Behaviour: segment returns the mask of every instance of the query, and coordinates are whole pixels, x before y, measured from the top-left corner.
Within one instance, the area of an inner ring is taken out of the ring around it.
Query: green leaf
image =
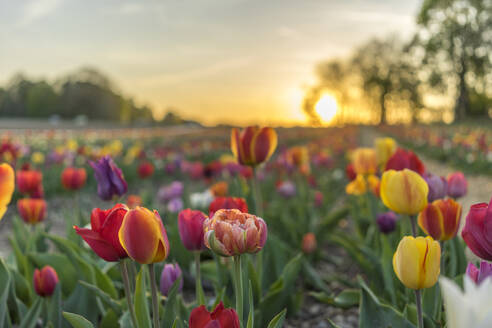
[[[355,306],[359,304],[360,296],[360,290],[356,289],[345,289],[337,295],[334,299],[334,305],[340,307],[345,308],[349,308]]]
[[[91,284],[84,281],[78,281],[81,285],[89,290],[102,300],[102,302],[111,308],[115,313],[120,314],[122,313],[121,305],[115,300],[97,286]]]
[[[93,267],[95,274],[96,282],[98,287],[112,298],[115,299],[119,296],[118,295],[116,288],[114,286],[112,281],[107,274],[103,273],[101,269],[100,270],[97,266],[93,266]]]
[[[77,314],[67,312],[63,312],[63,317],[71,324],[73,328],[94,328],[94,327],[90,321],[84,318],[84,317]]]
[[[250,258],[248,258],[248,274],[250,281],[251,286],[252,284],[254,298],[253,301],[256,300],[257,303],[261,296],[261,287],[258,275],[252,262]]]
[[[146,266],[142,264],[140,271],[137,276],[136,281],[136,285],[134,301],[136,319],[138,324],[139,328],[151,328],[151,321],[146,294],[146,290],[147,290],[145,282]]]
[[[9,273],[5,264],[4,260],[0,258],[0,323],[2,323],[6,320],[6,316],[8,315],[7,301],[8,299],[11,280]]]
[[[253,291],[251,281],[250,279],[249,284],[248,292],[249,298],[249,312],[247,324],[247,328],[253,328],[254,320],[254,306]]]
[[[120,328],[120,327],[118,323],[118,317],[113,310],[109,309],[106,313],[104,317],[102,319],[98,327],[99,328]]]
[[[19,328],[31,328],[35,327],[36,324],[41,313],[43,302],[43,298],[39,297],[34,303],[29,310],[22,320],[19,326]]]
[[[62,308],[61,285],[62,284],[58,283],[53,294],[50,298],[46,299],[47,305],[48,317],[48,321],[52,324],[54,328],[61,328],[62,326],[61,312]]]
[[[176,307],[178,305],[177,302],[178,297],[177,296],[181,279],[183,277],[179,277],[173,284],[168,294],[164,308],[164,313],[162,323],[161,325],[166,328],[168,327],[172,327],[175,318],[177,318]]]
[[[267,327],[268,328],[281,328],[284,320],[285,319],[286,311],[288,310],[284,309],[271,320]]]

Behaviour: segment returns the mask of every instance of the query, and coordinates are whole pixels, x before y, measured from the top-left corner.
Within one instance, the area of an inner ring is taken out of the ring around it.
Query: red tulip
[[[17,205],[19,213],[21,217],[26,223],[31,224],[36,224],[44,220],[46,212],[46,203],[44,199],[34,198],[26,198],[17,200]]]
[[[346,174],[347,177],[349,181],[353,181],[357,177],[357,173],[355,172],[354,167],[352,163],[351,163],[347,165],[345,170]]]
[[[237,209],[244,213],[248,213],[248,207],[245,199],[244,198],[234,197],[216,197],[212,202],[209,207],[209,217],[212,217],[217,210],[222,209]]]
[[[62,184],[66,189],[71,190],[77,190],[81,188],[85,185],[87,176],[85,168],[78,168],[68,167],[63,170],[61,177]]]
[[[20,170],[22,171],[17,171],[16,175],[17,185],[20,192],[37,198],[42,197],[43,193],[42,180],[42,173],[38,171],[32,170]]]
[[[178,226],[180,237],[184,245],[188,250],[193,251],[197,251],[205,249],[204,240],[204,235],[203,224],[207,216],[202,212],[197,210],[185,209],[180,212],[178,216]]]
[[[249,126],[240,132],[237,128],[233,128],[231,132],[231,149],[238,162],[243,165],[255,166],[268,160],[276,149],[277,143],[277,135],[274,129],[269,127],[265,127],[261,128],[253,126]]]
[[[462,231],[462,237],[467,245],[474,254],[483,259],[488,261],[492,261],[492,199],[489,204],[483,203],[476,204],[471,207],[466,219],[465,225]]]
[[[53,294],[57,284],[59,280],[56,271],[50,266],[44,266],[41,270],[37,269],[34,270],[33,279],[33,283],[35,291],[39,296],[43,297],[50,296]]]
[[[417,155],[413,152],[409,150],[405,150],[399,147],[394,154],[389,158],[386,164],[385,171],[389,170],[393,170],[400,171],[406,168],[416,172],[422,175],[425,173],[425,167]]]
[[[302,240],[302,251],[307,254],[311,254],[312,253],[316,250],[317,246],[317,242],[316,237],[314,234],[315,233],[310,232],[305,234]]]
[[[235,310],[231,308],[224,308],[222,300],[212,312],[208,312],[204,304],[196,308],[191,312],[189,320],[189,328],[240,328],[239,318]]]
[[[140,178],[144,179],[149,177],[153,175],[154,171],[154,167],[152,163],[150,162],[144,162],[140,164],[138,168],[138,173],[140,177]]]
[[[122,246],[119,240],[118,233],[122,224],[124,216],[129,210],[127,206],[123,204],[117,204],[112,209],[104,210],[97,208],[92,210],[91,217],[91,229],[81,228],[74,226],[74,228],[78,234],[82,237],[98,256],[107,261],[117,261],[128,256],[126,251]]]

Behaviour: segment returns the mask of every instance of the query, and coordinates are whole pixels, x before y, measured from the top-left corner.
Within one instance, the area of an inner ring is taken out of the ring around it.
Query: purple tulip
[[[111,200],[115,194],[116,195],[121,196],[126,193],[128,188],[127,183],[124,178],[121,169],[116,166],[116,165],[110,156],[105,156],[97,162],[89,161],[89,163],[94,170],[94,175],[97,181],[98,185],[98,189],[97,191],[100,198],[104,200]]]
[[[181,197],[183,193],[184,187],[182,182],[178,181],[175,181],[170,184],[166,186],[161,187],[158,191],[157,197],[161,203],[166,203],[173,199]]]
[[[290,198],[296,195],[296,186],[293,182],[289,181],[283,181],[285,182],[281,182],[277,187],[277,191],[282,197],[286,198]]]
[[[396,222],[398,218],[396,214],[393,212],[389,211],[389,212],[382,213],[377,216],[377,223],[381,232],[385,234],[391,233],[391,232],[395,230],[396,226]]]
[[[470,262],[467,267],[466,272],[467,276],[473,280],[477,285],[484,281],[487,278],[492,276],[492,263],[489,263],[485,261],[481,261],[480,263],[480,267],[478,268],[472,263]]]
[[[423,177],[427,183],[429,188],[428,199],[429,202],[433,202],[433,201],[438,199],[442,199],[446,196],[447,190],[447,182],[445,178],[443,177],[431,174],[427,174]]]
[[[466,195],[467,191],[467,181],[463,173],[461,172],[456,172],[449,175],[448,174],[447,183],[447,192],[448,196],[449,196],[456,199]]]
[[[167,205],[167,208],[169,212],[175,213],[181,211],[183,208],[183,202],[181,198],[172,198]]]
[[[181,281],[179,283],[179,291],[181,291],[183,286],[182,272],[178,264],[166,264],[163,269],[160,280],[160,290],[163,295],[167,296],[172,286],[177,279],[181,277]]]

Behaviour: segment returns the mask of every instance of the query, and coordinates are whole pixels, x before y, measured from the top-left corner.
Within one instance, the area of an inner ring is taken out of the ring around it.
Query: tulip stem
[[[419,290],[415,290],[416,303],[417,309],[418,323],[418,327],[420,328],[424,328],[424,324],[423,317],[422,308],[421,291]]]
[[[237,254],[234,258],[235,285],[236,293],[236,311],[238,315],[241,327],[242,325],[243,327],[243,283],[242,279],[241,260],[241,256]]]
[[[154,328],[158,328],[160,327],[159,316],[159,305],[157,291],[157,286],[155,278],[155,268],[153,263],[149,263],[149,271],[151,287],[152,298],[153,312],[153,316]]]
[[[417,235],[416,219],[415,216],[408,216],[410,217],[412,232],[413,237],[416,237]]]
[[[205,305],[206,302],[204,292],[202,286],[201,279],[200,258],[200,252],[196,251],[194,255],[195,255],[195,260],[196,280],[195,286],[196,288],[196,299],[200,306],[201,305]]]
[[[133,304],[131,297],[132,293],[130,289],[130,286],[128,274],[127,262],[126,260],[122,260],[119,264],[123,281],[125,293],[126,298],[130,315],[132,322],[134,328],[138,328],[135,314]]]
[[[263,218],[263,212],[262,201],[261,190],[256,176],[257,170],[254,166],[253,171],[252,185],[255,207],[256,215]],[[256,253],[256,267],[258,275],[258,279],[260,283],[260,286],[262,286],[263,268],[263,257],[262,252]]]

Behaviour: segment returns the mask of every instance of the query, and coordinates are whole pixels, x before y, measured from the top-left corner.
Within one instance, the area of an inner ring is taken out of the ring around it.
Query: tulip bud
[[[240,328],[240,324],[238,315],[233,308],[225,308],[222,301],[221,301],[212,312],[208,312],[205,306],[202,305],[192,310],[189,319],[189,328]]]
[[[485,260],[492,261],[492,240],[490,237],[492,229],[492,199],[489,204],[483,203],[472,205],[466,218],[465,225],[462,231],[462,236],[465,242],[472,252],[479,257]]]
[[[480,263],[480,267],[478,268],[472,263],[470,262],[467,267],[466,271],[466,275],[469,277],[478,285],[483,282],[486,278],[492,277],[492,263],[489,263],[485,261],[481,261]]]
[[[40,270],[35,268],[33,275],[33,283],[35,291],[39,296],[44,297],[51,296],[54,292],[57,284],[59,280],[56,271],[50,266],[45,266]]]
[[[160,290],[163,295],[166,296],[168,295],[169,291],[176,280],[181,277],[179,285],[179,291],[181,291],[183,286],[182,272],[178,264],[166,264],[163,269],[161,274],[160,283]]]
[[[388,234],[394,231],[396,227],[396,222],[398,218],[397,215],[393,212],[389,211],[389,212],[382,213],[377,216],[377,223],[381,232],[385,234]]]
[[[21,217],[26,223],[34,225],[44,220],[46,213],[46,203],[44,199],[34,198],[26,198],[20,199],[17,202],[18,211]]]
[[[400,171],[404,169],[408,169],[413,171],[421,175],[425,174],[425,167],[416,154],[409,150],[405,150],[399,147],[396,151],[388,160],[385,167],[385,170],[393,170]]]
[[[461,172],[456,172],[449,175],[448,174],[447,181],[447,192],[448,196],[456,199],[464,196],[467,192],[467,181],[463,173]]]
[[[237,209],[244,213],[248,213],[248,207],[245,199],[236,197],[217,197],[210,203],[209,208],[209,217],[212,217],[217,210],[221,209]]]
[[[435,200],[444,198],[446,196],[447,188],[447,183],[446,178],[435,175],[430,174],[426,174],[424,177],[428,185],[429,189],[428,197],[428,201],[431,202]]]
[[[128,211],[125,216],[119,232],[119,240],[122,246],[130,257],[137,262],[141,264],[147,264],[160,262],[166,259],[169,253],[169,244],[166,231],[162,223],[162,221],[157,211],[153,212],[143,207],[138,207]]]
[[[375,141],[376,156],[378,161],[378,165],[382,166],[384,167],[389,158],[393,155],[396,150],[396,143],[394,139],[387,137],[383,138],[376,138]]]
[[[415,172],[408,169],[404,169],[401,171],[390,170],[383,173],[380,188],[380,196],[385,206],[386,206],[395,212],[402,214],[415,215],[424,209],[427,204],[428,190],[427,184],[421,176]]]
[[[354,170],[357,174],[363,174],[361,175],[370,174],[375,174],[377,170],[377,162],[376,153],[374,149],[370,148],[358,148],[352,152],[352,162]]]
[[[94,170],[94,174],[98,184],[98,193],[99,197],[103,200],[111,200],[115,195],[120,196],[126,193],[128,187],[121,170],[116,165],[110,156],[105,156],[96,163],[96,162],[89,161],[89,163]]]
[[[10,203],[15,186],[14,172],[11,166],[6,163],[2,163],[4,164],[0,164],[0,221],[5,213],[7,209],[8,204]]]
[[[305,234],[302,240],[302,251],[306,254],[310,254],[314,252],[316,250],[317,246],[316,235],[315,237],[314,233],[310,232]]]
[[[78,168],[68,167],[63,170],[61,177],[62,183],[65,189],[72,190],[77,190],[81,188],[85,185],[86,181],[86,170],[83,168]]]
[[[204,233],[203,224],[207,217],[203,212],[197,210],[185,209],[180,212],[178,216],[178,227],[181,240],[186,248],[190,251],[197,251],[205,249],[204,240]]]
[[[38,171],[30,170],[22,170],[17,172],[16,176],[17,184],[20,193],[27,194],[33,197],[42,197],[43,192],[42,181],[42,173]]]
[[[221,209],[216,212],[212,218],[207,218],[204,223],[204,229],[205,233],[204,240],[207,247],[216,253],[222,256],[231,256],[240,255],[244,253],[258,253],[263,247],[267,238],[267,226],[263,219],[247,213],[243,213],[236,209]]]
[[[231,132],[231,149],[237,161],[242,165],[255,166],[268,160],[276,149],[277,143],[277,135],[274,129],[267,127],[260,128],[258,127],[250,126],[239,132],[238,128],[233,128]]]
[[[436,283],[440,272],[440,263],[441,251],[439,243],[430,237],[417,237],[405,236],[400,242],[396,251],[393,257],[393,268],[398,278],[407,287],[415,290],[432,287]]]
[[[153,175],[154,171],[154,167],[152,163],[148,162],[142,162],[138,167],[138,174],[141,179],[144,179],[149,177]]]
[[[451,199],[447,199],[445,200],[439,199],[428,205],[426,207],[419,215],[418,220],[418,224],[426,234],[430,235],[433,239],[445,241],[453,238],[456,234],[460,224],[461,214],[461,205]]]

